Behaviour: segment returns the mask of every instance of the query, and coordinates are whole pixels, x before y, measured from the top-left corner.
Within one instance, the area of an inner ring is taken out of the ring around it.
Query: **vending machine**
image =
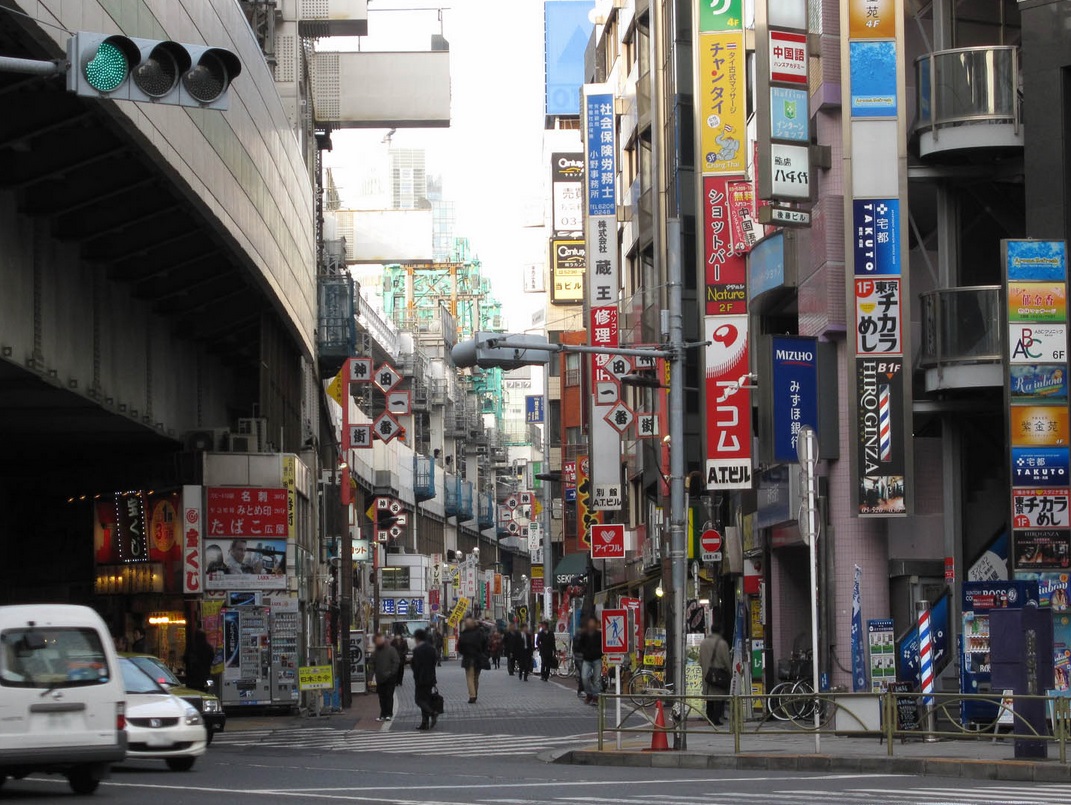
[[[268,706],[272,704],[272,659],[270,633],[271,623],[271,611],[269,607],[257,605],[224,608],[222,612],[224,659],[222,702],[224,706]]]
[[[962,622],[960,643],[961,655],[961,692],[967,694],[989,693],[991,689],[990,612],[996,608],[1022,608],[1029,601],[1038,602],[1038,583],[1034,581],[984,581],[963,583]],[[961,721],[965,727],[972,723],[987,724],[997,719],[999,708],[998,703],[978,700],[964,700],[961,705]]]
[[[298,646],[299,619],[297,598],[285,597],[274,597],[270,599],[272,620],[270,633],[271,655],[272,705],[277,706],[287,706],[296,705],[298,701],[297,672],[299,663]]]

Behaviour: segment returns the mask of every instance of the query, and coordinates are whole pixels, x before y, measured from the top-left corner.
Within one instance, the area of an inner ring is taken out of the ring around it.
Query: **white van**
[[[0,786],[7,777],[21,778],[32,772],[60,773],[67,777],[72,789],[78,794],[92,794],[113,764],[126,756],[125,695],[118,659],[107,628],[100,616],[88,607],[65,605],[0,606]]]

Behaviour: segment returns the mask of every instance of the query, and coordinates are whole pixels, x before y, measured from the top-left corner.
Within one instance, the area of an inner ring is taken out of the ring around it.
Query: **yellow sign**
[[[334,689],[333,668],[329,665],[321,666],[304,666],[298,668],[298,687],[300,691],[315,690],[330,690]]]
[[[456,603],[447,620],[447,624],[451,627],[457,627],[470,605],[470,599],[461,596]]]
[[[701,130],[701,170],[704,175],[719,174],[743,174],[746,170],[747,157],[746,138],[746,91],[744,34],[742,30],[717,33],[700,33],[699,38],[699,85],[697,89],[697,101]]]
[[[288,500],[287,520],[288,536],[291,539],[295,538],[296,510],[296,457],[292,455],[283,455],[282,460],[282,483],[287,490]]]
[[[544,566],[540,565],[535,565],[531,567],[531,578],[536,579],[540,579],[544,578]]]
[[[892,0],[849,0],[849,36],[853,39],[891,39],[896,37],[896,3]]]
[[[344,365],[342,370],[336,375],[327,387],[327,393],[329,397],[335,400],[337,404],[341,407],[343,398],[343,384],[342,377],[346,367]]]

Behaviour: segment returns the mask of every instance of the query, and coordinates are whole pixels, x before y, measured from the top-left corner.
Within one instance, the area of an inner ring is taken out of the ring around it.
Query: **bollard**
[[[597,721],[598,743],[598,751],[603,751],[604,747],[604,730],[605,726],[604,705],[604,697],[600,695],[597,700]]]

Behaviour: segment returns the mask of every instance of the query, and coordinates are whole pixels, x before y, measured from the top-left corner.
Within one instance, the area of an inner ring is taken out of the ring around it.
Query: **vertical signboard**
[[[202,526],[202,490],[200,486],[186,485],[182,489],[182,521],[181,525],[183,561],[183,592],[187,594],[198,594],[202,592],[202,555],[201,548]]]
[[[586,270],[586,245],[584,240],[552,238],[550,242],[550,268],[551,290],[550,302],[554,305],[577,305],[583,303],[585,274]]]
[[[798,460],[797,445],[800,429],[804,426],[809,426],[818,431],[818,383],[817,338],[780,336],[772,338],[772,371],[773,457],[775,462],[793,463]]]
[[[587,276],[588,341],[593,347],[617,347],[619,342],[619,251],[616,211],[616,122],[613,90],[606,84],[591,84],[584,87],[584,116],[586,209],[585,234],[588,266]],[[592,359],[592,386],[590,430],[591,490],[589,508],[596,511],[621,509],[622,503],[620,448],[621,435],[606,418],[620,401],[620,387],[616,377],[606,371],[596,355]]]
[[[555,152],[551,156],[552,217],[552,230],[554,235],[568,235],[583,231],[583,212],[584,194],[583,190],[584,168],[584,156],[580,153]]]
[[[848,344],[854,359],[854,371],[849,372],[851,430],[856,447],[851,451],[855,512],[860,516],[905,516],[912,510],[911,372],[903,357],[911,354],[907,342],[910,298],[906,260],[908,233],[900,211],[906,210],[906,125],[904,97],[903,0],[850,0],[841,6],[841,29],[850,34],[842,43],[842,103],[850,118],[843,128],[847,171],[845,176],[846,260],[846,302],[849,322],[854,322],[855,336]]]
[[[1012,560],[1015,572],[1052,570],[1066,572],[1071,565],[1071,489],[1069,485],[1069,414],[1065,380],[1068,369],[1066,293],[1067,289],[1066,241],[1004,240],[1002,246],[1007,298],[1007,347],[1004,360],[1009,452],[1011,466]]]
[[[746,63],[741,0],[725,0],[715,3],[702,0],[696,4],[694,18],[698,46],[694,61],[696,94],[695,137],[699,149],[702,180],[698,185],[698,206],[702,211],[702,230],[697,246],[703,259],[706,291],[704,330],[709,345],[705,351],[705,416],[707,488],[713,489],[742,489],[751,487],[751,433],[750,392],[738,382],[749,370],[746,253],[755,241],[753,191],[746,173],[749,152],[746,146]]]

